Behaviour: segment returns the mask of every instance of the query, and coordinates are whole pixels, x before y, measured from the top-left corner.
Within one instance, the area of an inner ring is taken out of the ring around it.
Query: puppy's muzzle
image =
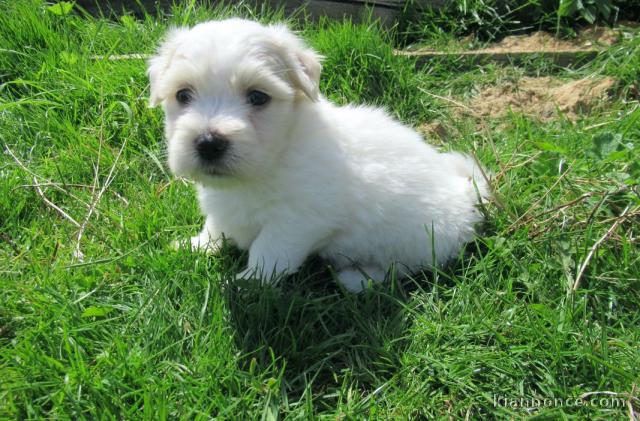
[[[229,147],[229,140],[219,134],[208,132],[198,136],[195,140],[195,147],[198,154],[201,159],[208,162],[212,162],[217,160],[223,156]]]

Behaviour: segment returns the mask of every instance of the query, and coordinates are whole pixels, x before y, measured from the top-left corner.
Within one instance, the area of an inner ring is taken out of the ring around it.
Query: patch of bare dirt
[[[616,80],[610,77],[583,79],[568,82],[549,77],[523,77],[517,81],[504,83],[498,86],[490,86],[483,89],[468,102],[468,109],[460,109],[461,112],[480,117],[500,117],[511,111],[538,118],[545,121],[555,118],[559,112],[572,121],[577,120],[581,114],[587,113],[595,107],[607,103],[616,85]]]
[[[449,131],[444,124],[437,120],[431,122],[425,123],[416,128],[417,130],[431,140],[438,141],[437,143],[444,143],[449,139],[450,135]]]
[[[550,33],[543,31],[539,31],[524,35],[518,35],[508,36],[498,42],[484,48],[474,49],[468,48],[473,44],[474,34],[470,35],[449,45],[447,53],[451,53],[456,50],[460,53],[471,54],[495,54],[553,52],[574,52],[589,51],[603,47],[608,47],[617,43],[621,40],[625,26],[613,28],[592,26],[582,29],[575,38],[559,38]],[[444,52],[427,46],[417,47],[407,49],[412,53],[435,53],[444,54]]]
[[[531,52],[552,51],[556,52],[590,50],[597,46],[610,46],[618,42],[620,38],[620,32],[614,29],[599,27],[591,27],[582,31],[579,36],[573,39],[560,39],[544,31],[540,31],[525,35],[508,36],[499,42],[489,47],[475,51],[486,53],[520,53]]]

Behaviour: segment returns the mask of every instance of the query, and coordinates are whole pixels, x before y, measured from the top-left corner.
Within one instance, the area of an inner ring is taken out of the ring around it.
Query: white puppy
[[[420,136],[379,109],[362,106],[337,107],[319,94],[320,57],[282,24],[266,26],[242,19],[227,19],[172,30],[158,52],[149,62],[150,105],[163,104],[170,169],[177,175],[192,179],[197,185],[200,204],[206,220],[202,234],[191,239],[192,246],[216,250],[223,236],[249,253],[247,270],[238,275],[264,277],[295,272],[313,252],[329,260],[337,270],[338,280],[350,291],[360,291],[369,279],[381,281],[392,264],[401,276],[436,263],[443,263],[457,254],[462,245],[474,237],[474,225],[482,219],[477,207],[479,197],[487,197],[489,189],[472,159],[457,153],[440,153],[422,141]]]

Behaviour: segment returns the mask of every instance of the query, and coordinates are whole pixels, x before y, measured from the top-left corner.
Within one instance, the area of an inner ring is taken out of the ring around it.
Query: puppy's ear
[[[158,50],[157,54],[148,60],[148,67],[147,72],[150,82],[149,107],[153,108],[161,103],[166,98],[161,89],[163,76],[166,71],[170,66],[172,60],[175,55],[180,43],[188,31],[188,28],[172,28]]]
[[[277,51],[282,58],[287,69],[287,73],[294,86],[302,91],[307,97],[313,101],[319,100],[319,83],[322,66],[321,63],[322,57],[313,50],[307,47],[302,40],[289,31],[287,27],[283,25],[271,25],[274,35],[272,40]]]
[[[321,62],[322,57],[312,50],[307,49],[295,53],[298,67],[294,64],[294,69],[291,75],[292,79],[305,94],[308,97],[313,101],[318,101],[319,97],[319,87],[320,75],[322,67]]]

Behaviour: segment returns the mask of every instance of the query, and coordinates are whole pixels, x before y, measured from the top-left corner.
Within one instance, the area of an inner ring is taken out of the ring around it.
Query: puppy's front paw
[[[385,276],[385,272],[379,268],[369,267],[363,267],[362,271],[355,268],[347,268],[340,271],[337,275],[338,280],[350,293],[360,293],[368,284],[369,280],[376,282],[380,282],[384,280]]]
[[[172,248],[176,250],[184,249],[189,248],[193,251],[201,251],[213,254],[218,252],[221,247],[221,242],[218,240],[213,240],[207,235],[200,234],[200,235],[189,238],[191,239],[176,240],[172,242]]]

